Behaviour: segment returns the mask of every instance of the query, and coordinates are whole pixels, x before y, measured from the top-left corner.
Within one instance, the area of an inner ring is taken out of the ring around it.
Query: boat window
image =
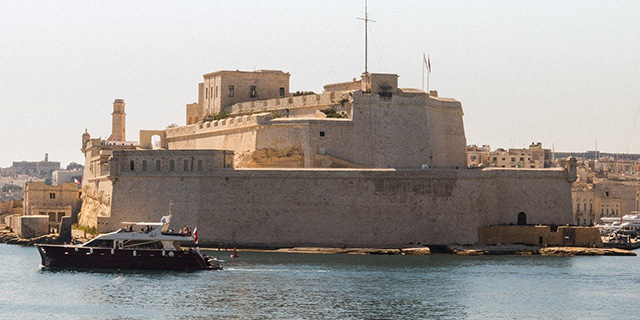
[[[88,242],[84,245],[85,247],[104,248],[112,248],[113,246],[113,240],[94,239]]]
[[[125,241],[122,248],[149,249],[162,249],[163,245],[158,241]]]

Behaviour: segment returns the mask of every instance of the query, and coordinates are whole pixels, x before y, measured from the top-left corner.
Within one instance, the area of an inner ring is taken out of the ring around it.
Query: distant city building
[[[604,179],[599,179],[590,183],[584,183],[576,182],[572,189],[572,196],[574,220],[577,225],[592,225],[600,222],[600,218],[605,217],[620,217],[639,210],[640,198],[640,184],[636,181],[615,181]]]
[[[489,145],[483,145],[481,148],[476,145],[468,145],[466,151],[467,149],[467,163],[469,168],[482,167],[489,166],[490,153],[491,153]]]
[[[22,186],[11,184],[4,184],[0,189],[0,201],[7,201],[22,200],[24,192]]]
[[[507,150],[500,148],[490,152],[490,145],[483,145],[481,148],[474,145],[467,146],[467,164],[469,168],[478,167],[484,167],[521,168],[548,168],[552,166],[552,154],[550,149],[542,149],[542,143],[533,143],[527,148],[519,149],[511,148]]]
[[[56,186],[67,182],[71,182],[76,183],[78,186],[82,180],[83,173],[83,169],[78,168],[73,170],[57,170],[52,173],[52,185]]]
[[[60,169],[60,162],[53,161],[49,161],[48,154],[45,154],[44,161],[30,162],[29,161],[13,162],[12,167],[6,168],[2,170],[2,176],[14,176],[23,174],[28,175],[40,177],[49,177],[53,171]]]

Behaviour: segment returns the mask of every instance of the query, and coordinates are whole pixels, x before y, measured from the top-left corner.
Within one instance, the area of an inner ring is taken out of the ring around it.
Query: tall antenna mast
[[[357,18],[357,19],[365,21],[365,74],[368,74],[368,23],[369,21],[373,22],[377,22],[376,21],[368,19],[368,10],[367,0],[365,0],[365,18]]]

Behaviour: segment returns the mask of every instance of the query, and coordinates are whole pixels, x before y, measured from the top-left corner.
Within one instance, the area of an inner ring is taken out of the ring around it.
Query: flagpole
[[[429,72],[427,74],[427,92],[429,95],[429,85],[430,71],[431,73],[430,66],[430,54],[428,57],[428,64]]]
[[[424,80],[426,79],[424,79],[425,71],[425,67],[424,54],[423,55],[423,59],[422,76],[422,91],[424,91],[425,84]]]

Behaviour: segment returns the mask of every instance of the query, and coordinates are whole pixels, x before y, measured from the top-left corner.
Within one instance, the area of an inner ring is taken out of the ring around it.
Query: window
[[[392,87],[391,86],[383,85],[381,86],[379,86],[380,91],[379,92],[379,96],[385,98],[390,98],[392,97],[392,93],[391,91]]]
[[[185,173],[187,171],[189,171],[189,162],[188,160],[184,160],[184,169]]]
[[[251,86],[250,89],[250,97],[253,98],[257,97],[257,90],[256,86]]]
[[[56,198],[56,194],[54,193],[49,193],[50,200],[51,199],[55,199]]]
[[[132,159],[130,162],[130,170],[133,171],[134,171],[134,162]]]
[[[320,131],[319,133],[320,137],[324,137],[325,136],[325,132],[324,131]]]
[[[209,96],[209,88],[206,88],[206,92],[205,96],[208,100]]]
[[[198,171],[202,171],[203,169],[203,162],[202,160],[198,160]]]
[[[175,160],[171,159],[173,160],[170,160],[170,166],[169,171],[174,171],[175,169]]]
[[[147,171],[147,160],[143,160],[142,163],[142,171]]]
[[[513,157],[511,158],[511,162],[515,162],[516,160],[515,159],[517,158]]]
[[[524,157],[520,157],[520,160],[518,161],[524,162]]]
[[[280,98],[284,98],[285,96],[285,88],[283,87],[281,87],[279,88]]]
[[[609,191],[606,191],[605,194],[606,197],[609,197]]]
[[[160,171],[161,169],[161,160],[157,159],[159,160],[156,160],[156,171]]]
[[[234,97],[234,85],[229,85],[229,97]]]

